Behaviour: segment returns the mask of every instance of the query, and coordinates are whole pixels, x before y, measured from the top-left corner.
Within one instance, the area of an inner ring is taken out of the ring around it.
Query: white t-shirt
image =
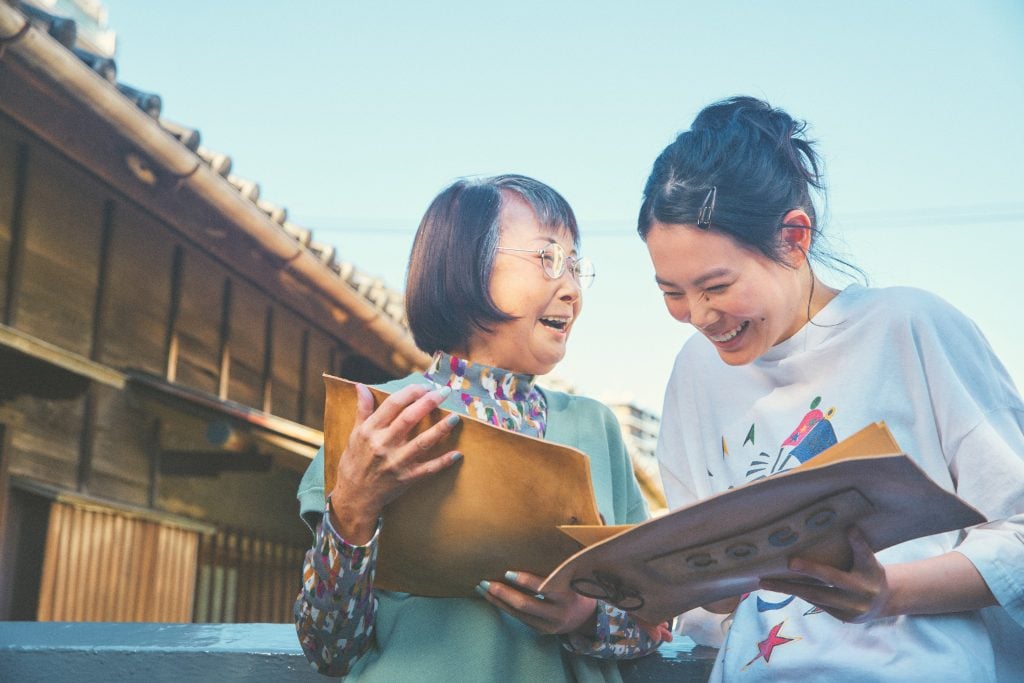
[[[1024,573],[1024,404],[1004,369],[975,325],[950,305],[928,292],[907,288],[875,289],[852,285],[835,297],[807,326],[748,366],[726,366],[708,339],[695,334],[680,351],[666,393],[658,452],[668,503],[674,508],[794,466],[873,422],[884,420],[902,448],[933,480],[978,508],[991,521],[967,532],[951,532],[910,541],[877,553],[882,564],[928,558],[956,548],[973,562],[1002,606],[976,612],[880,619],[865,625],[846,624],[794,597],[760,590],[751,594],[736,608],[711,679],[906,680],[993,680],[1009,680],[1024,669]],[[701,609],[684,617],[684,631],[700,642],[710,629]],[[1006,623],[996,634],[1000,652],[994,654],[988,625],[993,617]],[[1016,651],[1001,649],[1018,638]]]

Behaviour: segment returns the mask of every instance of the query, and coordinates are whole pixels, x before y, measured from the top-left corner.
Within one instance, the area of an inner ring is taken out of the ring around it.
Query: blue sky
[[[288,207],[290,218],[339,248],[340,256],[400,287],[413,231],[432,196],[458,176],[519,171],[547,182],[564,194],[580,216],[584,251],[596,261],[599,273],[558,373],[590,395],[629,397],[658,410],[674,354],[691,331],[668,317],[653,281],[653,271],[634,227],[643,182],[655,157],[707,102],[738,93],[759,96],[809,122],[825,161],[830,191],[825,234],[878,285],[911,285],[937,292],[977,321],[1019,386],[1024,385],[1024,329],[1021,300],[1024,242],[1024,4],[1013,0],[964,2],[590,2],[323,2],[106,0],[111,27],[119,33],[119,79],[163,96],[165,116],[201,130],[204,145],[234,157],[234,173],[260,182],[265,199]]]

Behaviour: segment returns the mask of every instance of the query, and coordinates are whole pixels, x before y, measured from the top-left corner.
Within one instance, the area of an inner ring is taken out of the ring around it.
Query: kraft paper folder
[[[601,521],[592,489],[588,459],[579,451],[504,430],[464,415],[460,425],[448,438],[429,451],[431,457],[456,448],[465,455],[462,462],[412,486],[383,510],[375,585],[381,588],[430,596],[472,596],[474,587],[483,579],[500,580],[508,569],[523,570],[545,576],[581,547],[578,543],[558,530],[559,525],[601,525]],[[356,402],[355,384],[325,374],[326,388],[325,426],[325,491],[330,491],[339,457],[345,448],[355,420]],[[412,430],[416,434],[447,416],[451,411],[437,409]],[[388,395],[371,387],[377,406]]]
[[[710,602],[756,589],[759,577],[799,577],[786,569],[788,558],[798,555],[846,568],[852,560],[845,531],[854,524],[861,528],[876,551],[914,538],[967,527],[986,521],[980,513],[935,483],[903,453],[883,423],[872,424],[792,470],[732,489],[635,526],[604,527],[597,512],[586,456],[576,450],[516,434],[464,416],[461,425],[434,453],[457,449],[464,453],[464,462],[414,486],[384,510],[378,557],[377,587],[431,596],[467,596],[481,579],[500,580],[507,569],[520,569],[547,576],[541,590],[573,589],[614,603],[654,623]],[[325,422],[325,481],[330,483],[354,422],[356,394],[353,384],[326,375],[327,391]],[[416,428],[420,431],[449,414],[439,409]],[[378,404],[386,394],[373,390]]]

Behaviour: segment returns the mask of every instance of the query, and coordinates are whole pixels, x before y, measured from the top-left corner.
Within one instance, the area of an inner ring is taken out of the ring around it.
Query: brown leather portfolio
[[[756,589],[760,577],[804,578],[787,570],[787,559],[797,555],[846,569],[853,560],[845,531],[854,524],[863,530],[875,551],[915,538],[967,527],[986,521],[980,513],[935,483],[903,453],[884,424],[876,422],[795,469],[729,490],[637,526],[617,531],[610,527],[565,530],[589,544],[548,576],[541,590],[573,588],[592,597],[601,597],[655,624],[700,605]]]
[[[383,511],[376,580],[376,587],[428,596],[468,596],[480,580],[500,580],[507,570],[523,570],[545,576],[582,546],[558,530],[559,525],[601,525],[591,483],[588,458],[577,450],[504,430],[464,415],[460,425],[451,436],[429,452],[435,456],[456,448],[465,455],[462,462],[409,488]],[[355,384],[325,374],[326,392],[325,425],[325,492],[331,489],[338,461],[344,451],[355,420],[356,404]],[[449,411],[437,409],[412,431],[418,433],[447,416]],[[386,393],[371,388],[378,406]]]

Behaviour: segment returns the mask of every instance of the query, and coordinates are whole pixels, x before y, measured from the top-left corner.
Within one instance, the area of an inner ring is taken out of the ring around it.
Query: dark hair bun
[[[711,188],[716,188],[714,210],[708,227],[728,234],[741,243],[774,258],[780,258],[778,232],[785,214],[795,208],[804,209],[817,229],[816,213],[811,192],[823,189],[820,162],[812,142],[805,138],[806,124],[761,100],[747,96],[737,96],[708,105],[695,118],[690,129],[680,134],[656,160],[646,186],[638,223],[638,232],[644,238],[655,221],[666,224],[705,224],[698,216]]]

